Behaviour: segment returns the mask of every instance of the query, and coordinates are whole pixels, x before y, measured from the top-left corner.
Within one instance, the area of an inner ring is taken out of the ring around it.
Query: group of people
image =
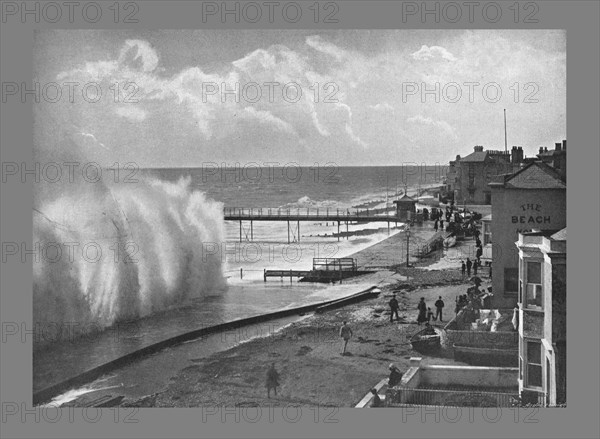
[[[466,258],[466,264],[465,261],[461,261],[461,272],[463,277],[465,276],[465,272],[468,277],[470,277],[472,271],[474,275],[477,275],[480,264],[481,264],[479,259],[474,260],[476,261],[471,261],[470,258]]]
[[[417,306],[418,311],[417,324],[420,325],[424,322],[430,323],[431,320],[437,321],[439,317],[439,322],[443,322],[442,317],[443,309],[445,305],[443,301],[440,295],[438,299],[434,304],[436,311],[435,316],[430,308],[426,305],[424,297],[421,297],[419,302]]]
[[[401,382],[403,375],[402,373],[395,364],[391,363],[388,368],[390,372],[388,380],[388,387],[393,387],[397,385]],[[376,389],[374,387],[369,391],[373,394],[373,398],[371,403],[371,407],[384,407],[384,404]]]

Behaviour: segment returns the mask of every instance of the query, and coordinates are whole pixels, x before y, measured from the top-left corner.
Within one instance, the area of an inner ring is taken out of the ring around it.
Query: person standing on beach
[[[434,223],[434,229],[437,233],[438,229],[438,220],[436,219]]]
[[[390,322],[393,322],[394,315],[396,316],[396,320],[399,321],[400,319],[398,313],[399,308],[399,304],[396,298],[396,297],[395,293],[389,303],[391,315],[390,313]]]
[[[440,230],[443,231],[444,229],[444,222],[442,218],[440,221]]]
[[[473,271],[474,275],[477,275],[478,269],[478,260],[475,260],[473,264]]]
[[[468,257],[466,261],[467,276],[471,277],[471,273],[472,263],[471,261]]]
[[[341,355],[346,355],[346,351],[347,345],[349,341],[353,334],[352,330],[348,324],[347,325],[347,321],[344,321],[342,326],[341,326],[339,334],[340,336],[343,340],[343,349]]]
[[[402,379],[403,375],[398,368],[392,362],[389,366],[390,374],[388,380],[388,387],[393,387],[400,383]]]
[[[383,401],[378,394],[377,390],[374,388],[372,388],[370,392],[373,394],[373,399],[371,403],[371,407],[374,408],[380,407],[384,407]]]
[[[275,368],[275,363],[271,363],[271,367],[267,370],[266,379],[266,386],[267,390],[268,398],[270,398],[270,392],[272,388],[274,391],[274,395],[277,396],[277,388],[279,385],[279,374]]]
[[[419,312],[417,320],[417,324],[419,325],[427,320],[427,308],[424,297],[421,297],[419,302],[417,308]]]
[[[434,318],[434,320],[437,320],[439,315],[439,321],[442,322],[442,310],[445,305],[443,301],[441,296],[440,295],[438,299],[434,304],[436,308],[436,314]]]
[[[462,276],[464,279],[466,268],[466,266],[464,261],[461,261],[461,268]]]

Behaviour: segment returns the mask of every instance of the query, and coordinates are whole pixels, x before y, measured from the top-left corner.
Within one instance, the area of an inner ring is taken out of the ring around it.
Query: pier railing
[[[396,216],[396,211],[395,207],[379,208],[350,208],[346,209],[342,208],[259,208],[237,207],[224,207],[224,213],[225,217],[243,217],[254,218],[262,216],[267,217],[279,217],[283,218],[290,217],[308,217],[313,216],[316,218],[329,217],[333,218],[348,217],[349,220],[353,217],[359,217]]]

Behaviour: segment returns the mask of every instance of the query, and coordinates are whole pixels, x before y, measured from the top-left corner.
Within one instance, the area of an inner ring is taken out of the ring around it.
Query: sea
[[[410,196],[418,189],[441,184],[445,176],[442,168],[411,166],[368,167],[306,166],[220,166],[212,164],[203,167],[144,169],[122,173],[117,182],[114,174],[98,183],[36,189],[34,217],[34,241],[39,244],[77,242],[82,251],[69,259],[46,256],[34,264],[33,306],[34,337],[33,350],[33,392],[38,391],[138,349],[188,331],[229,321],[341,297],[350,293],[344,286],[300,282],[296,279],[263,279],[264,270],[310,270],[314,258],[345,258],[402,230],[403,223],[372,222],[367,224],[343,223],[339,235],[337,221],[310,221],[298,223],[224,220],[223,211],[313,214],[348,212],[369,209],[392,213],[394,200],[407,190]]]

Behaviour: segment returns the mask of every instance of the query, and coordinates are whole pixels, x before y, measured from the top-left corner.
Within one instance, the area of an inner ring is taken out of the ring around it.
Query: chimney
[[[523,149],[520,145],[518,148],[518,155],[519,159],[518,162],[522,162],[524,159],[524,154]]]
[[[542,147],[540,147],[539,150],[539,154],[542,154],[544,152],[544,148]]]
[[[565,152],[566,150],[566,144],[567,142],[565,138],[562,142],[562,148]]]
[[[457,162],[461,160],[461,156],[460,155],[456,155],[456,160]]]
[[[556,142],[558,143],[555,143],[555,150],[557,151],[561,151],[562,144],[560,142]]]
[[[512,146],[511,151],[511,163],[518,163],[518,150],[516,146]]]
[[[482,152],[483,150],[483,146],[479,145],[475,146],[474,147],[474,152]]]
[[[548,152],[548,150],[546,146],[544,149],[544,152]]]

